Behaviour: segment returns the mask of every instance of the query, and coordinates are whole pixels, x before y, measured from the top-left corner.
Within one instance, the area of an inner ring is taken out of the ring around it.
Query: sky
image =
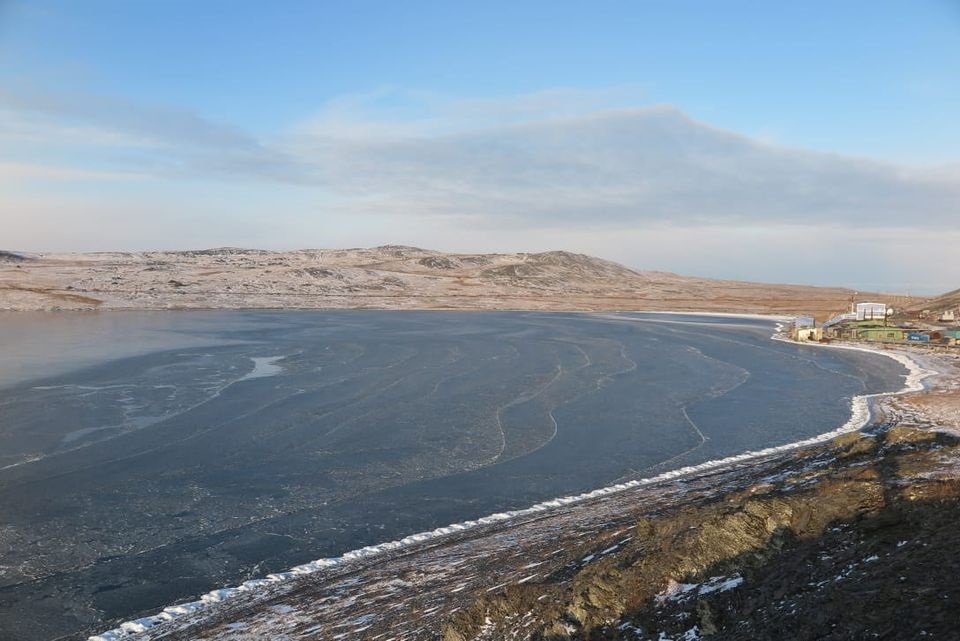
[[[601,256],[633,267],[720,278],[830,285],[921,294],[960,288],[960,0],[752,2],[730,0],[461,2],[88,0],[0,0],[0,249],[31,251],[150,250],[237,246],[277,249],[405,244],[461,252],[571,250]]]

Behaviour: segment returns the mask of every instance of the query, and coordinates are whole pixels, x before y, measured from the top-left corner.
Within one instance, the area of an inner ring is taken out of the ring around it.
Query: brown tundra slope
[[[960,309],[960,289],[956,289],[931,299],[924,299],[916,301],[909,309],[909,311],[920,311],[925,309],[937,313],[949,310],[955,310]]]
[[[775,314],[812,313],[822,318],[847,309],[855,293],[849,289],[712,280],[656,271],[638,271],[598,258],[563,251],[527,254],[450,254],[402,246],[385,246],[368,249],[271,251],[226,248],[194,251],[120,253],[30,254],[0,251],[0,310],[97,309],[312,308],[594,310],[692,310]]]

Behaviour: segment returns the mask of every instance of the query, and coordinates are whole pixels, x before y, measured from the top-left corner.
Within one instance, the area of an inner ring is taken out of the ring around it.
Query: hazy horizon
[[[580,253],[562,247],[531,252],[520,250],[516,252],[496,251],[460,252],[434,247],[426,247],[396,243],[385,243],[364,247],[299,247],[277,248],[229,246],[230,245],[185,247],[180,248],[164,247],[129,250],[96,249],[86,250],[26,250],[15,248],[4,248],[0,247],[0,251],[10,251],[24,255],[52,255],[64,253],[118,253],[183,252],[213,250],[243,250],[281,252],[314,251],[342,251],[372,249],[383,246],[405,246],[423,250],[454,254],[504,254],[521,253],[564,252]],[[728,279],[759,283],[842,288],[857,289],[849,284],[832,282],[806,282],[763,279],[763,277],[740,279]],[[942,294],[952,290],[925,289],[922,287],[908,288],[901,290],[860,288],[865,292],[914,296],[933,296]],[[640,271],[668,272],[690,277],[711,278],[702,274],[673,272],[655,267],[638,267],[620,263],[630,268]],[[587,254],[603,260],[613,260],[601,255]]]
[[[231,246],[278,250],[406,245],[463,253],[571,250],[619,262],[629,267],[724,279],[844,286],[862,290],[933,294],[960,287],[960,225],[960,130],[954,123],[960,108],[960,8],[946,0],[758,6],[747,3],[498,3],[469,6],[289,3],[283,11],[234,3],[131,3],[95,0],[88,3],[14,1],[0,4],[0,218],[3,249],[33,252],[170,250]]]

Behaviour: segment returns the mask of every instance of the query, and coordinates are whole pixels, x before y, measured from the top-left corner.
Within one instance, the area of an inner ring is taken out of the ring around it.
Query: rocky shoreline
[[[696,505],[680,506],[641,519],[634,529],[638,537],[625,550],[575,574],[563,588],[551,587],[547,598],[537,595],[539,624],[520,638],[561,639],[884,639],[957,638],[955,615],[960,596],[954,577],[960,568],[955,552],[960,536],[955,525],[960,514],[960,436],[955,417],[926,411],[932,406],[958,408],[955,364],[949,382],[942,381],[928,393],[880,401],[881,421],[866,432],[839,437],[825,447],[802,452],[746,486]],[[509,625],[526,617],[523,591],[514,591],[499,598],[483,599],[445,627],[445,640],[510,638]]]
[[[867,430],[844,435],[826,443],[651,485],[637,487],[507,523],[490,523],[459,537],[429,541],[420,546],[280,582],[132,635],[144,639],[441,639],[451,641],[510,639],[862,639],[952,638],[960,591],[953,585],[960,563],[955,557],[960,509],[960,360],[954,353],[911,353],[924,366],[937,371],[925,391],[880,398],[874,407],[876,419]]]

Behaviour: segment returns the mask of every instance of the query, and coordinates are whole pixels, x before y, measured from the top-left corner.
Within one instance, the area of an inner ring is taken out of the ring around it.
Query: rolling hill
[[[0,252],[0,310],[99,309],[185,309],[316,308],[586,310],[672,310],[778,314],[811,313],[822,319],[848,307],[855,292],[847,289],[720,280],[684,276],[660,271],[638,271],[604,259],[563,251],[503,254],[453,254],[398,245],[361,249],[275,251],[229,248],[190,251],[35,254]]]

